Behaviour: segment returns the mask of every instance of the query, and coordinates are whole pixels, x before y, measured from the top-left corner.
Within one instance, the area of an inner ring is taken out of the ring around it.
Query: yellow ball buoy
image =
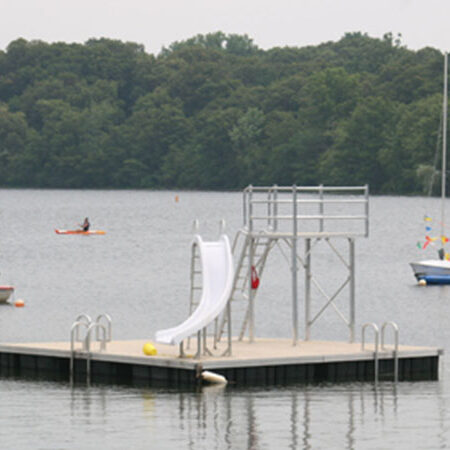
[[[153,344],[150,342],[148,342],[144,344],[143,348],[143,352],[144,354],[149,356],[153,356],[157,355],[157,351]]]
[[[15,301],[14,305],[17,307],[24,307],[25,305],[24,301],[21,299],[19,299]]]
[[[418,283],[420,286],[426,286],[427,284],[426,280],[424,279],[420,279]]]

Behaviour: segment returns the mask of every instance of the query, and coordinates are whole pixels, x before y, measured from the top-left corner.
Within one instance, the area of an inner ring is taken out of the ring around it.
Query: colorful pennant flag
[[[429,236],[425,236],[426,241],[423,246],[422,249],[424,249],[431,243],[432,243],[438,239],[439,238],[432,238]]]

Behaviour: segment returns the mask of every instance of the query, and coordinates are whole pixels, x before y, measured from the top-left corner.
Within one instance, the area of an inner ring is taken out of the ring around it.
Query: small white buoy
[[[418,283],[420,286],[426,286],[427,284],[426,280],[424,279],[420,279]]]
[[[203,381],[214,384],[227,384],[227,380],[224,376],[208,371],[204,371],[201,373],[201,377]]]

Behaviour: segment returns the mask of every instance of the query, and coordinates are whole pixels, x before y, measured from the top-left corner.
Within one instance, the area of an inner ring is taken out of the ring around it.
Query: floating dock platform
[[[218,241],[206,243],[197,235],[191,254],[191,281],[188,319],[175,327],[157,332],[155,338],[160,342],[187,343],[188,336],[197,336],[197,350],[184,349],[184,356],[180,357],[181,347],[156,343],[157,355],[148,357],[143,351],[145,340],[111,341],[111,318],[106,314],[100,314],[94,322],[87,314],[80,314],[71,327],[71,342],[0,344],[0,375],[28,376],[86,382],[122,383],[148,386],[167,385],[171,386],[196,385],[203,379],[205,371],[225,377],[228,382],[237,386],[332,382],[437,380],[439,373],[439,357],[443,352],[437,348],[399,345],[399,330],[395,322],[384,322],[380,329],[373,322],[362,325],[361,343],[355,343],[356,327],[355,239],[369,235],[369,186],[341,187],[316,186],[256,187],[250,185],[243,192],[243,228],[236,233],[232,248],[223,235]],[[292,339],[264,339],[255,337],[255,307],[260,281],[269,253],[278,247],[287,260],[291,275]],[[318,324],[318,319],[330,309],[336,312],[348,331],[348,342],[311,341],[312,328]],[[344,272],[340,285],[328,286],[327,270],[335,270],[336,264],[327,256],[328,268],[320,258],[313,266],[314,248],[322,247],[337,260]],[[304,341],[298,338],[300,309],[299,282],[299,268],[304,272]],[[232,326],[232,310],[243,313],[239,335]],[[384,346],[384,335],[387,325],[394,330],[394,346]],[[365,332],[370,327],[374,334],[374,343],[364,345]],[[346,292],[348,296],[347,306],[337,303]],[[93,330],[102,337],[91,344]],[[222,338],[216,348],[210,335]],[[207,333],[207,327],[214,326],[214,333]],[[77,336],[82,331],[84,338]],[[230,263],[234,256],[235,264]]]
[[[398,346],[396,359],[393,348],[386,347],[375,354],[374,345],[367,344],[363,351],[360,343],[320,341],[299,341],[295,347],[289,339],[256,339],[253,343],[236,340],[232,341],[233,356],[203,356],[196,360],[187,348],[185,357],[180,359],[177,346],[154,344],[157,350],[157,356],[146,356],[143,352],[144,340],[116,341],[109,342],[106,349],[96,351],[97,344],[87,353],[75,348],[72,379],[70,369],[71,347],[69,342],[35,343],[12,343],[0,345],[0,376],[21,376],[43,379],[85,382],[123,384],[138,386],[172,386],[177,387],[199,384],[204,369],[224,376],[230,384],[240,386],[300,383],[374,381],[376,377],[381,381],[394,380],[396,365],[398,369],[398,381],[438,380],[439,356],[444,352],[437,348],[408,346]],[[227,347],[224,343],[219,343],[216,353]]]

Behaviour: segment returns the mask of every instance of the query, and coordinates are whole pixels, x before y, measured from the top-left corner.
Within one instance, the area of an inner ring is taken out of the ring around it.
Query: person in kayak
[[[90,224],[88,219],[87,216],[84,220],[83,224],[81,225],[79,226],[81,226],[83,231],[88,231],[90,227]]]

